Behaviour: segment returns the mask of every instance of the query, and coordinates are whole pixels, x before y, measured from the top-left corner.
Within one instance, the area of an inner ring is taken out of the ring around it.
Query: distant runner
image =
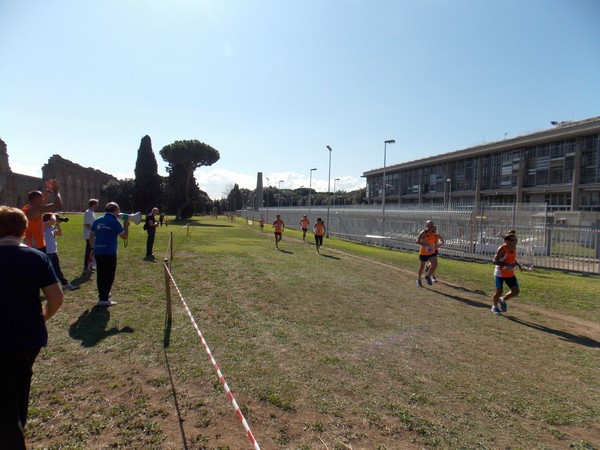
[[[317,218],[317,221],[314,226],[313,229],[315,240],[317,254],[320,254],[320,248],[323,244],[323,237],[326,233],[326,228],[321,218]]]
[[[303,233],[303,241],[304,243],[306,239],[306,235],[310,222],[307,216],[308,215],[304,215],[300,221],[300,225]]]
[[[280,215],[276,215],[276,219],[273,223],[275,242],[276,248],[279,249],[278,245],[282,238],[282,234],[285,228],[285,223],[281,220]]]

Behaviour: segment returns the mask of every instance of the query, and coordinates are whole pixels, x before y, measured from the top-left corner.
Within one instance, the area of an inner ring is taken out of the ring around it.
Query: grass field
[[[228,449],[252,447],[174,290],[172,327],[165,331],[165,280],[162,261],[172,232],[174,257],[171,263],[173,275],[262,449],[331,449],[490,448],[600,449],[600,315],[598,278],[543,271],[518,273],[522,296],[509,303],[509,313],[498,317],[490,313],[493,266],[441,259],[437,284],[420,289],[415,287],[416,255],[326,238],[320,257],[311,241],[303,244],[298,231],[287,230],[277,252],[271,232],[259,233],[257,224],[201,218],[188,229],[176,224],[158,229],[155,247],[157,262],[144,261],[145,235],[141,226],[133,226],[127,248],[120,244],[118,274],[112,293],[117,305],[109,309],[94,307],[97,299],[95,276],[80,277],[84,249],[80,216],[74,216],[64,226],[59,248],[63,270],[82,289],[66,293],[65,305],[49,323],[50,343],[35,363],[27,437],[30,448],[71,449],[109,448]]]

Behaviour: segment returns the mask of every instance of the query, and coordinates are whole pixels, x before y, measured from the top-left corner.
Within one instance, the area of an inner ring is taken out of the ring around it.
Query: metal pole
[[[308,211],[309,219],[310,221],[310,214],[312,202],[312,172],[317,170],[317,168],[312,168],[311,170],[310,168],[309,183],[309,206]]]
[[[168,323],[171,323],[172,319],[172,307],[171,303],[170,284],[170,279],[169,274],[167,269],[168,269],[169,260],[166,257],[163,262],[164,264],[165,287],[166,301],[166,310]]]
[[[281,190],[280,186],[281,184],[284,180],[280,180],[278,183],[278,213],[280,209],[281,197]]]
[[[395,143],[395,140],[385,140],[384,143],[384,153],[383,170],[382,203],[382,236],[385,236],[385,205],[386,183],[386,147],[388,143],[391,144]],[[383,238],[382,240],[382,246],[383,244]]]
[[[326,227],[326,238],[329,238],[329,216],[330,212],[331,196],[330,186],[331,176],[331,160],[332,148],[328,145],[326,146],[329,151],[329,160],[328,181],[328,199],[327,206]]]
[[[265,177],[267,181],[268,185],[266,192],[267,196],[266,207],[267,205],[266,212],[266,221],[268,224],[269,220],[269,192],[268,188],[270,188],[270,181],[268,177]]]

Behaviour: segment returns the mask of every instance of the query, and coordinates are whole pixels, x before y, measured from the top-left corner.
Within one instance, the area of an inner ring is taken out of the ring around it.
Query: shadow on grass
[[[290,254],[294,254],[294,252],[288,250],[278,249],[278,251],[282,252],[280,253]]]
[[[575,335],[564,331],[553,329],[548,327],[511,316],[502,315],[505,318],[511,321],[530,328],[547,333],[557,336],[563,340],[592,348],[600,348],[600,342],[585,336]]]
[[[324,254],[320,254],[320,256],[327,258],[338,260],[341,260],[341,258],[335,256]]]
[[[165,325],[163,341],[163,349],[166,367],[170,382],[174,404],[177,414],[178,422],[182,440],[183,448],[187,450],[187,441],[184,428],[183,427],[183,420],[182,418],[177,395],[168,357],[167,348],[169,347],[171,334],[172,320],[168,315],[167,310],[165,313]]]
[[[489,304],[476,301],[455,295],[449,294],[431,289],[431,291],[443,296],[459,302],[473,307],[482,308],[490,308]],[[472,291],[467,291],[470,292]]]
[[[438,284],[443,284],[447,286],[461,291],[475,294],[480,295],[487,295],[484,291],[480,290],[473,290],[466,288],[462,286],[454,285],[446,282],[440,281],[439,280]]]
[[[234,226],[229,224],[207,223],[196,223],[192,222],[192,223],[185,221],[180,221],[176,222],[170,222],[170,225],[186,226],[195,227],[216,227],[221,228],[228,227],[232,227]]]
[[[81,340],[81,346],[86,347],[93,347],[102,340],[110,336],[116,335],[120,333],[134,333],[133,328],[126,326],[119,329],[116,322],[113,327],[107,328],[110,318],[110,313],[107,307],[94,306],[92,309],[87,310],[80,315],[76,321],[70,326],[69,331],[70,337],[76,340]]]
[[[91,279],[91,273],[82,273],[80,276],[75,279],[73,279],[70,283],[76,286],[80,286],[85,283],[89,282]]]

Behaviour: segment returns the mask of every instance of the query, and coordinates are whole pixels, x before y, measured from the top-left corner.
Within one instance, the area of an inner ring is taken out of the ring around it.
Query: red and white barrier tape
[[[247,422],[234,397],[217,363],[196,322],[171,273],[168,266],[165,261],[164,265],[175,289],[193,326],[196,331],[213,366],[226,393],[243,425],[252,444],[255,450],[261,450]]]

